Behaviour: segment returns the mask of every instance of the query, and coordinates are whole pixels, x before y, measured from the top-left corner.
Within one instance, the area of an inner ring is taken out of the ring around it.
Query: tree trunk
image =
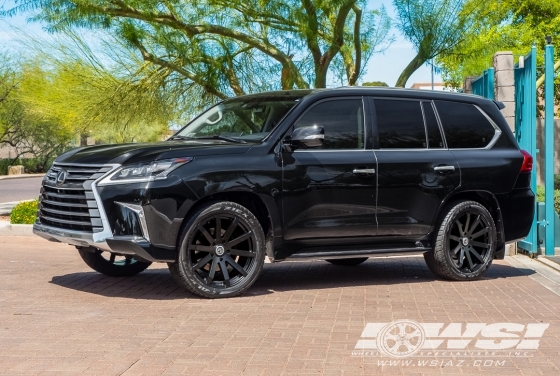
[[[315,88],[326,88],[327,77],[328,69],[328,64],[325,68],[324,64],[320,64],[315,66]]]
[[[420,51],[411,61],[405,68],[399,77],[394,87],[405,87],[406,83],[412,74],[423,64],[428,60],[422,56]]]

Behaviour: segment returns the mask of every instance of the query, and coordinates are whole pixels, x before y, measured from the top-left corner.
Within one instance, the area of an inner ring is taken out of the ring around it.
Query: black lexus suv
[[[528,235],[535,208],[534,195],[530,188],[532,156],[520,150],[500,110],[502,103],[471,95],[417,90],[361,87],[318,90],[277,91],[239,97],[223,101],[200,115],[164,142],[90,146],[74,149],[58,157],[44,178],[34,233],[50,240],[75,245],[87,266],[109,276],[131,276],[144,270],[153,262],[166,262],[174,279],[193,293],[212,298],[236,296],[247,290],[259,276],[266,256],[273,262],[288,260],[323,259],[337,266],[355,266],[374,256],[423,254],[431,271],[439,277],[454,280],[472,280],[483,276],[493,259],[503,259],[506,245]]]

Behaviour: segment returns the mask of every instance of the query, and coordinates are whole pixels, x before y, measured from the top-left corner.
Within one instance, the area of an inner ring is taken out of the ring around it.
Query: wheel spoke
[[[193,268],[194,270],[198,270],[204,267],[209,262],[213,259],[213,255],[211,254],[209,254],[203,258],[194,265]]]
[[[458,259],[458,266],[459,268],[463,267],[465,255],[465,251],[463,247],[461,247],[461,248]]]
[[[394,351],[392,352],[398,351],[402,344],[402,342],[400,341],[396,341],[394,345],[390,347],[390,351]]]
[[[230,248],[248,239],[252,236],[252,232],[250,231],[226,243],[227,247]]]
[[[245,277],[248,273],[239,264],[228,255],[225,255],[224,257],[224,261],[228,263],[236,270],[242,275]]]
[[[409,333],[405,335],[406,339],[410,340],[412,338],[416,337],[420,337],[421,335],[421,334],[418,329],[416,329],[411,333]]]
[[[224,234],[223,239],[224,242],[227,242],[231,236],[233,232],[237,226],[239,221],[237,217],[230,223],[230,224],[228,228]]]
[[[463,246],[460,244],[458,244],[452,252],[453,257],[454,256],[457,255],[457,254],[461,248]]]
[[[469,268],[472,272],[474,268],[474,265],[471,258],[470,253],[471,255],[470,250],[468,247],[465,252],[467,260],[469,265]]]
[[[470,250],[470,254],[474,255],[481,263],[484,263],[484,261],[483,259],[473,247],[470,247],[469,252]]]
[[[464,235],[464,233],[462,225],[458,219],[455,222],[459,230],[461,236],[463,237]]]
[[[460,237],[454,235],[450,235],[449,238],[450,239],[458,242],[460,241]]]
[[[225,287],[230,287],[230,278],[229,274],[227,270],[227,266],[225,262],[226,261],[221,260],[219,263],[221,271],[223,275],[224,279],[224,284],[227,286]]]
[[[481,242],[473,241],[470,244],[473,246],[475,246],[487,249],[490,247],[489,244]]]
[[[479,224],[480,222],[480,216],[479,214],[476,220],[473,224],[470,229],[467,229],[467,233],[470,234],[474,231]]]
[[[230,254],[238,256],[247,257],[252,257],[252,258],[256,257],[256,253],[255,253],[251,251],[239,250],[235,249],[231,249],[230,252]]]
[[[219,215],[218,214],[215,218],[216,225],[215,230],[215,235],[216,243],[221,244],[222,242],[222,238],[221,229],[222,231],[221,224],[221,219]]]
[[[416,347],[409,342],[408,341],[404,341],[403,344],[407,349],[408,352],[410,352],[414,350],[415,348]]]
[[[189,249],[191,250],[198,251],[213,253],[214,253],[214,247],[212,246],[194,245],[190,245]]]
[[[210,244],[210,245],[214,245],[215,244],[215,240],[214,239],[206,229],[202,225],[198,227],[198,229],[204,236]]]
[[[207,284],[211,284],[215,276],[217,264],[218,264],[217,258],[214,258],[210,268],[209,275],[207,279]]]
[[[467,212],[467,217],[464,228],[464,230],[467,234],[469,231],[469,226],[471,217],[471,213]]]
[[[110,262],[113,263],[114,263],[116,258],[116,254],[112,253],[111,252],[110,258]]]
[[[475,239],[479,237],[484,234],[488,233],[489,231],[489,229],[487,228],[485,228],[472,235],[472,239]]]

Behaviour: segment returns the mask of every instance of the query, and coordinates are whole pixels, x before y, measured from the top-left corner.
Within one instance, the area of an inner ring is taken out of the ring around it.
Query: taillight
[[[532,172],[533,166],[533,157],[527,151],[523,150],[521,150],[521,152],[524,158],[523,161],[520,172]]]

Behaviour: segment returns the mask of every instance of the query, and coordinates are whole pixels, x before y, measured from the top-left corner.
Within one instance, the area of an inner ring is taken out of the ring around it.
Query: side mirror
[[[286,137],[283,143],[287,146],[289,146],[288,151],[291,151],[297,148],[314,148],[321,147],[323,144],[325,131],[323,126],[314,125],[314,126],[301,127],[294,130],[291,136]]]

